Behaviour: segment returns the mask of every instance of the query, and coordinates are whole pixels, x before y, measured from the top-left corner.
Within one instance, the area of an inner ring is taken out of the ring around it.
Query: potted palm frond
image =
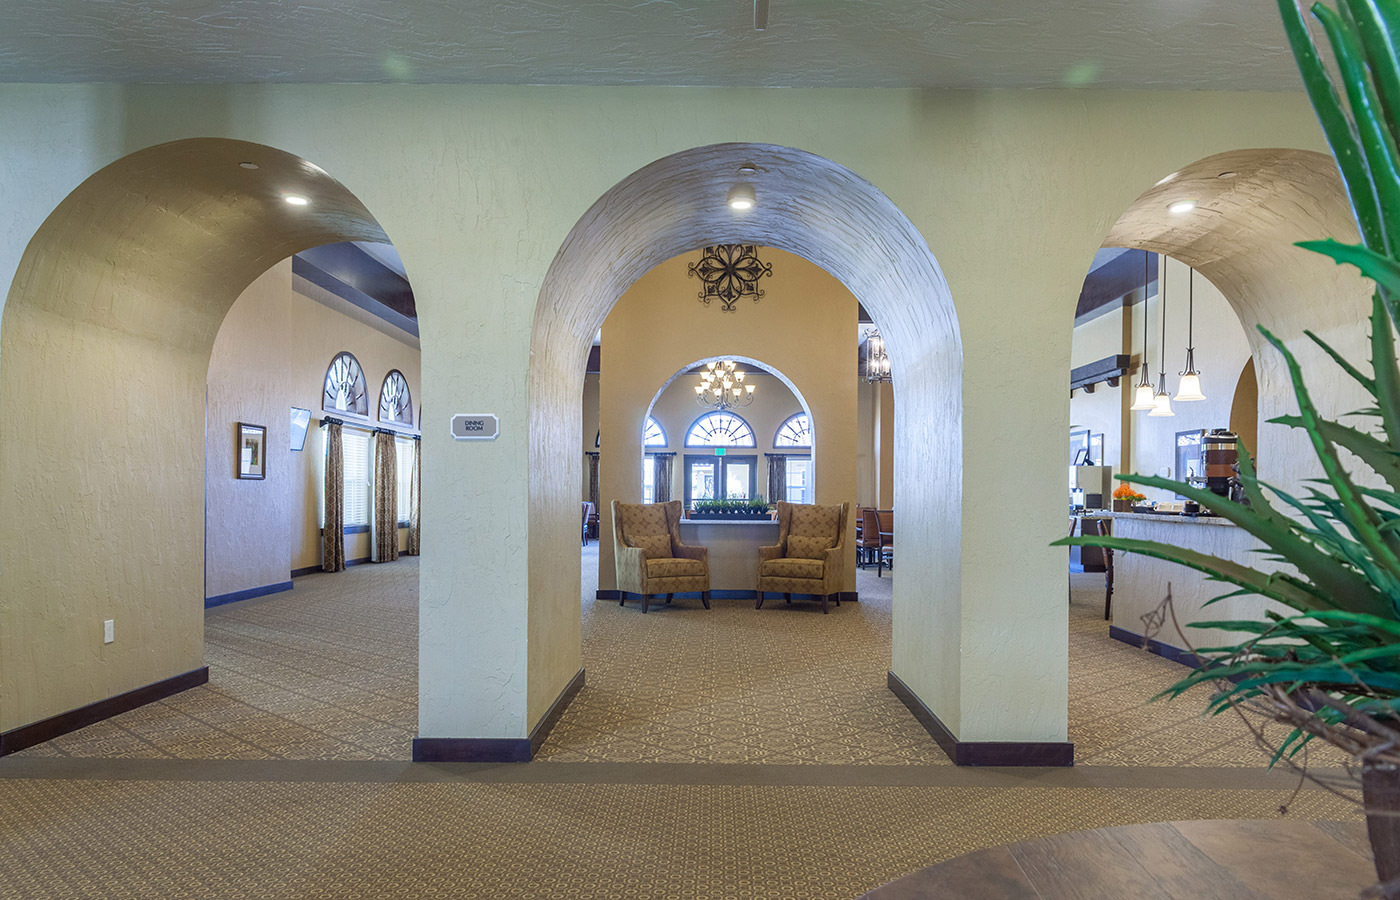
[[[1204,681],[1215,686],[1210,708],[1261,714],[1292,727],[1273,752],[1271,763],[1290,758],[1310,741],[1320,739],[1341,749],[1357,763],[1382,898],[1400,898],[1400,374],[1392,328],[1400,324],[1400,9],[1400,0],[1338,0],[1335,8],[1317,2],[1311,9],[1331,44],[1338,74],[1336,84],[1321,59],[1296,0],[1278,0],[1289,42],[1351,200],[1362,239],[1358,246],[1322,239],[1298,245],[1357,268],[1376,283],[1370,320],[1371,375],[1366,375],[1310,331],[1306,334],[1376,401],[1362,428],[1325,418],[1314,405],[1296,357],[1263,327],[1260,332],[1283,358],[1291,378],[1299,413],[1270,420],[1306,432],[1319,464],[1322,486],[1298,497],[1258,480],[1248,449],[1240,447],[1239,477],[1247,503],[1231,502],[1203,488],[1158,477],[1124,475],[1122,481],[1169,490],[1203,504],[1252,535],[1286,568],[1266,571],[1169,544],[1110,537],[1079,537],[1055,542],[1062,545],[1095,546],[1156,557],[1193,568],[1242,592],[1278,601],[1288,613],[1269,612],[1263,620],[1196,623],[1241,636],[1236,644],[1195,649],[1202,665],[1166,693],[1173,697]]]

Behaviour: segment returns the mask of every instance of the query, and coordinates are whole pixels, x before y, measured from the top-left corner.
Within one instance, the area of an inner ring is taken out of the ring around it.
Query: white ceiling
[[[805,86],[822,87],[1010,87],[1079,85],[1189,89],[1297,90],[1300,86],[1271,0],[771,0],[770,27],[755,32],[751,0],[341,0],[317,3],[252,0],[7,0],[0,37],[0,81],[61,82],[380,82]]]

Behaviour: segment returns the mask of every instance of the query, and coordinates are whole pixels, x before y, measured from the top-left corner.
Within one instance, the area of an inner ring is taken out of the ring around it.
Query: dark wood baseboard
[[[0,733],[0,757],[22,750],[150,703],[206,683],[210,680],[208,667],[204,666],[64,713],[5,732]]]
[[[311,574],[322,572],[323,570],[322,565],[313,565],[315,566],[304,567],[292,570],[289,574],[292,579]]]
[[[935,740],[948,757],[958,766],[1013,767],[1064,767],[1073,765],[1073,742],[971,742],[959,741],[930,708],[891,670],[887,675],[887,686],[904,704]]]
[[[1110,625],[1109,634],[1113,639],[1150,652],[1172,661],[1191,668],[1198,668],[1202,662],[1194,654],[1186,650],[1152,639],[1148,639],[1143,636],[1119,627]]]
[[[206,609],[276,593],[288,591],[293,589],[293,583],[290,579],[283,582],[240,591],[232,592],[205,598],[204,605]]]
[[[585,670],[581,668],[561,692],[544,716],[531,732],[528,738],[415,738],[412,746],[413,762],[529,762],[538,750],[567,707],[585,683]]]
[[[562,716],[566,709],[585,684],[586,676],[584,667],[580,669],[564,688],[546,713],[531,731],[529,742],[532,757],[537,753],[544,741]]]

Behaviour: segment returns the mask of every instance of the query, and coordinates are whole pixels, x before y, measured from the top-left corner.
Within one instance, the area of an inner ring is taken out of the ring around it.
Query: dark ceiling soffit
[[[1124,302],[1130,305],[1141,301],[1143,297],[1143,258],[1146,251],[1131,249],[1090,273],[1085,279],[1077,305],[1075,317],[1076,324],[1081,324],[1115,309]],[[1148,254],[1148,295],[1157,279],[1158,254]]]
[[[586,365],[586,374],[600,374],[601,370],[601,349],[599,345],[593,345],[590,349]]]
[[[872,318],[868,312],[865,309],[862,304],[858,303],[858,324],[866,324],[873,325],[874,323]]]
[[[1092,394],[1094,386],[1101,382],[1107,382],[1110,387],[1117,387],[1121,378],[1126,375],[1130,368],[1131,356],[1124,354],[1117,354],[1089,363],[1071,370],[1070,377],[1070,390],[1083,389]]]
[[[344,242],[315,247],[298,254],[324,272],[407,318],[416,319],[416,308],[411,286],[404,277],[352,243]]]
[[[408,317],[324,270],[306,258],[304,253],[293,256],[293,274],[302,277],[357,307],[414,336],[420,336],[416,319]]]

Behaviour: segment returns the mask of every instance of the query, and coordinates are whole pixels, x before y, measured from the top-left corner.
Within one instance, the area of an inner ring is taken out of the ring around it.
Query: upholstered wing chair
[[[828,601],[834,596],[839,607],[845,576],[844,540],[850,503],[833,506],[794,504],[781,501],[777,503],[779,539],[778,545],[759,548],[760,557],[756,608],[761,609],[767,592],[784,592],[789,603],[794,592],[821,596],[823,614],[828,613]]]
[[[627,592],[642,594],[643,613],[648,612],[651,595],[664,593],[668,604],[676,593],[700,592],[704,608],[710,609],[710,582],[706,547],[688,546],[681,542],[679,526],[682,510],[681,500],[657,504],[627,504],[614,500],[612,506],[615,537],[615,566],[621,606],[625,604]]]

